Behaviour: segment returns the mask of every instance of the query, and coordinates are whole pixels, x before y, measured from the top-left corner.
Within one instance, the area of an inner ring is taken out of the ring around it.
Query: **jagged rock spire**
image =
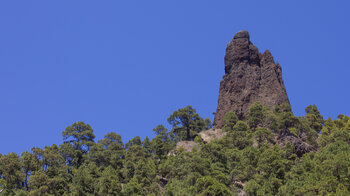
[[[225,62],[225,74],[221,80],[220,85],[218,105],[214,121],[214,126],[220,128],[223,126],[223,118],[226,113],[231,110],[235,112],[241,120],[245,120],[247,114],[250,106],[255,102],[259,101],[261,104],[272,107],[284,103],[290,104],[282,78],[281,66],[275,62],[271,53],[267,49],[262,55],[258,50],[250,41],[250,37],[248,31],[239,31],[234,37],[228,45],[226,49]]]

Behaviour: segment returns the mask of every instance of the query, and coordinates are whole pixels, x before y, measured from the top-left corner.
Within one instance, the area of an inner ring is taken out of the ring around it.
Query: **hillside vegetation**
[[[84,122],[77,122],[69,126],[62,132],[63,143],[59,145],[54,144],[43,148],[32,148],[30,152],[24,152],[19,155],[12,153],[0,156],[0,189],[2,195],[119,195],[123,196],[136,195],[155,195],[174,196],[197,195],[217,196],[232,195],[350,195],[350,118],[340,114],[336,120],[329,119],[325,121],[315,105],[310,105],[305,109],[306,113],[302,118],[294,116],[288,104],[277,105],[273,111],[256,102],[250,109],[245,122],[239,120],[233,111],[226,113],[221,138],[206,142],[199,136],[201,131],[213,129],[210,120],[201,118],[191,105],[173,112],[168,119],[171,129],[167,130],[162,124],[153,129],[156,136],[150,140],[147,136],[143,141],[137,136],[124,144],[119,134],[112,131],[96,142],[92,127]],[[179,142],[195,142],[197,146],[190,150],[175,146]]]

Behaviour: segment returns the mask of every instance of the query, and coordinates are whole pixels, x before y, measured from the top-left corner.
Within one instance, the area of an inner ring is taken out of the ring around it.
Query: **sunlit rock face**
[[[230,110],[235,111],[240,120],[245,120],[247,114],[250,106],[255,102],[259,102],[263,105],[272,107],[285,103],[289,104],[289,100],[286,91],[282,77],[282,73],[280,64],[275,62],[271,54],[267,49],[262,55],[258,50],[250,41],[250,37],[248,31],[239,31],[234,37],[228,45],[226,49],[225,62],[225,74],[220,83],[219,97],[217,110],[215,115],[214,124],[215,127],[220,128],[223,126],[224,115]]]

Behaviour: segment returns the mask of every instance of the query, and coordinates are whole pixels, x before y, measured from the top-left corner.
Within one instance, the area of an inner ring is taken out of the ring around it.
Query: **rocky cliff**
[[[231,110],[235,111],[240,120],[244,120],[248,112],[250,105],[257,101],[266,106],[273,107],[280,104],[285,103],[289,104],[289,100],[286,91],[282,78],[281,66],[275,62],[271,54],[267,49],[262,55],[258,50],[250,41],[249,33],[246,31],[239,31],[228,45],[226,49],[225,62],[225,74],[220,84],[218,105],[214,121],[214,126],[220,129],[223,125],[223,120],[225,113]]]

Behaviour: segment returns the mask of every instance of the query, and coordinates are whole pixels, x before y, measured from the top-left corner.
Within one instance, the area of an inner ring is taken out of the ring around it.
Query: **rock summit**
[[[289,101],[282,77],[282,73],[280,64],[275,62],[273,57],[267,49],[262,55],[256,46],[251,43],[249,33],[246,31],[240,31],[234,35],[234,37],[228,45],[226,49],[225,62],[225,74],[220,83],[219,97],[217,110],[215,115],[214,124],[215,127],[220,128],[223,126],[223,122],[224,116],[227,112],[232,110],[236,113],[240,120],[245,120],[246,116],[251,105],[255,102],[259,102],[263,105],[268,106],[272,108],[283,103],[289,103]]]

